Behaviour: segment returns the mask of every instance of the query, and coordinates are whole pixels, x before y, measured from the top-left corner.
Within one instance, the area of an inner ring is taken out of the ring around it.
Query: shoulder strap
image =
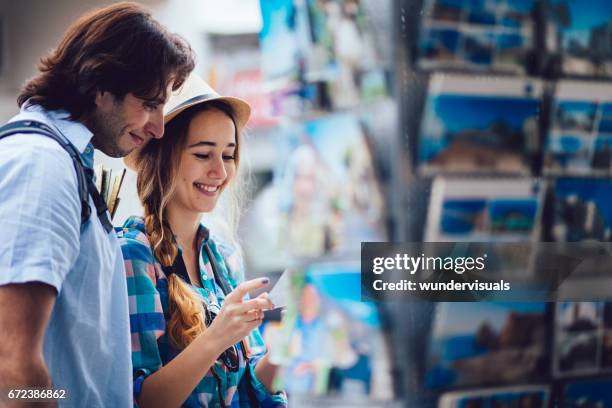
[[[162,265],[162,269],[167,277],[169,278],[171,274],[176,274],[187,283],[191,283],[191,279],[189,278],[185,264],[182,255],[178,252],[171,266],[166,266]]]
[[[91,194],[97,209],[98,215],[106,231],[112,230],[112,225],[106,213],[106,204],[95,187],[92,178],[87,175],[85,167],[82,162],[80,154],[74,145],[62,135],[57,132],[47,125],[41,122],[32,120],[21,120],[6,124],[0,128],[0,139],[19,133],[33,134],[38,134],[49,137],[54,140],[68,153],[72,160],[77,176],[79,197],[81,204],[81,223],[82,225],[89,220],[91,214],[91,210],[89,206],[88,196]]]
[[[223,293],[227,296],[232,290],[228,283],[220,273],[218,269],[218,265],[214,256],[207,242],[205,242],[203,246],[209,260],[214,277],[216,281],[222,289]]]
[[[220,273],[218,269],[218,265],[207,242],[202,244],[211,265],[215,281],[221,288],[224,295],[229,294],[232,290],[228,283]],[[168,278],[172,274],[176,274],[186,282],[188,283],[192,283],[188,275],[186,267],[183,258],[179,252],[175,258],[172,266],[162,266],[162,269]]]

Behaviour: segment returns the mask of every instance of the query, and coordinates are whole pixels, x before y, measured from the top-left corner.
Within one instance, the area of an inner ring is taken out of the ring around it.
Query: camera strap
[[[215,281],[220,287],[226,297],[232,290],[228,283],[221,275],[219,271],[217,262],[207,242],[203,242],[203,248],[209,260]],[[240,348],[246,363],[245,371],[247,392],[251,406],[256,408],[260,406],[257,399],[252,383],[253,379],[251,374],[250,361],[247,355],[244,340],[242,340]],[[174,273],[180,277],[186,282],[192,284],[191,280],[188,275],[187,270],[182,256],[179,252],[175,258],[172,266],[168,267],[162,267],[167,277]],[[212,374],[217,380],[218,384],[221,384],[213,367],[211,367]],[[225,407],[225,403],[221,395],[219,395],[223,407]],[[219,388],[218,392],[221,392]]]

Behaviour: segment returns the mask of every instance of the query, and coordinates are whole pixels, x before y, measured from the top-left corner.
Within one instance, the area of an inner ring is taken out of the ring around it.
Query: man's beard
[[[121,104],[117,102],[115,110],[108,112],[93,111],[88,120],[88,128],[93,132],[92,143],[95,148],[101,151],[108,156],[115,158],[123,157],[129,154],[132,149],[126,151],[120,147],[119,143],[125,128],[123,119],[120,113]]]

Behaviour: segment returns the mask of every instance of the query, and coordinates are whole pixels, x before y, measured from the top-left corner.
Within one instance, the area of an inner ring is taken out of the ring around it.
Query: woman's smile
[[[210,185],[202,183],[194,182],[193,184],[198,192],[207,196],[216,196],[220,188],[220,185]]]

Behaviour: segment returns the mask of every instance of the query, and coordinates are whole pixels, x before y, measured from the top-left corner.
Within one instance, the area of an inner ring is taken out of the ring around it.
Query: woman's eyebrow
[[[200,141],[188,146],[188,148],[196,147],[199,146],[203,145],[208,146],[214,146],[218,145],[214,142],[206,141]],[[237,145],[233,142],[227,145],[227,147],[234,147]]]

